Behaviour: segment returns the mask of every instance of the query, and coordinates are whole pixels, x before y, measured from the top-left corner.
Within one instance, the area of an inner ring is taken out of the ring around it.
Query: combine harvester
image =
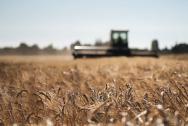
[[[119,30],[112,30],[111,33],[110,45],[108,46],[92,46],[76,45],[73,47],[72,54],[75,59],[78,58],[83,58],[102,57],[119,56],[146,56],[155,57],[159,57],[158,52],[158,42],[156,41],[152,42],[152,50],[150,51],[146,50],[130,49],[128,46],[128,32],[126,29],[125,31]]]

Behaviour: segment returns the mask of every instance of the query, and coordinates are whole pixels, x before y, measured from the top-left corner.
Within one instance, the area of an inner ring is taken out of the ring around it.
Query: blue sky
[[[63,46],[68,46],[76,40],[80,40],[83,43],[94,43],[95,40],[100,39],[103,41],[109,40],[109,33],[111,29],[126,29],[130,30],[129,41],[131,47],[149,48],[152,40],[158,38],[161,48],[166,46],[170,47],[176,43],[174,42],[188,42],[188,0],[0,0],[0,47],[9,46],[18,46],[20,42],[27,42],[29,45],[34,44],[38,44],[41,48],[51,43],[58,48],[63,48]]]

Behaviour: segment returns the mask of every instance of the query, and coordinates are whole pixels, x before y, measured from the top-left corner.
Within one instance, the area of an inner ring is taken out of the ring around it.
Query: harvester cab
[[[111,46],[113,47],[124,48],[128,48],[128,31],[122,31],[112,30],[111,33]]]

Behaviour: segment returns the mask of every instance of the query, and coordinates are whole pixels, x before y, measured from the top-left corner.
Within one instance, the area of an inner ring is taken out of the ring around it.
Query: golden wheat
[[[188,63],[187,56],[184,58],[176,56],[166,56],[158,59],[148,58],[128,58],[124,57],[114,58],[88,59],[72,60],[70,57],[63,61],[63,57],[19,57],[13,56],[15,57],[0,57],[0,125],[46,125],[50,126],[55,125],[125,125],[131,126],[132,125],[154,125],[158,126],[165,125],[188,125]]]

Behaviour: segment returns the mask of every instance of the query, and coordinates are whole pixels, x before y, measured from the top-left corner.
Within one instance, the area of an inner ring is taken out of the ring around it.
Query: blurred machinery
[[[76,45],[73,47],[72,54],[75,57],[73,58],[94,57],[101,57],[118,56],[145,56],[158,57],[158,44],[157,40],[153,41],[151,46],[151,50],[146,50],[130,49],[128,45],[128,32],[130,31],[124,30],[112,30],[110,34],[110,43],[107,47],[107,45],[96,46],[92,46]]]

